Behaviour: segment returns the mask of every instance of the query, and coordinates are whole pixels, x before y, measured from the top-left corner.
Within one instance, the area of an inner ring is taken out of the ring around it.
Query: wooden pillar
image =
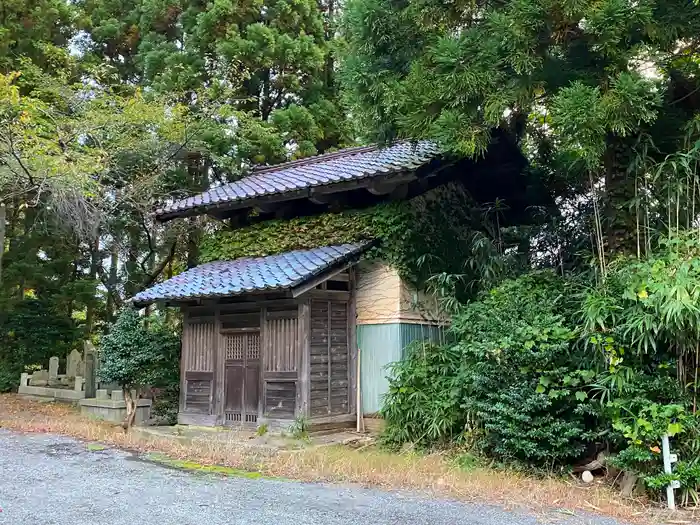
[[[258,399],[258,420],[265,416],[264,412],[265,402],[265,372],[267,369],[267,365],[269,358],[270,344],[267,321],[266,317],[267,309],[266,307],[261,307],[260,312],[260,365]]]
[[[185,409],[186,385],[185,372],[186,374],[186,361],[188,350],[189,350],[188,345],[190,334],[189,317],[189,313],[187,309],[183,308],[183,329],[181,341],[180,372],[180,385],[179,414],[183,413]]]
[[[214,372],[213,387],[214,402],[213,403],[213,414],[216,416],[216,425],[223,425],[224,421],[224,400],[225,378],[225,356],[221,354],[224,350],[224,345],[222,340],[220,314],[221,309],[221,305],[217,303],[214,306],[215,311],[214,326],[214,336],[213,341],[214,347],[212,350],[213,368]]]
[[[303,417],[310,417],[310,405],[309,401],[310,393],[310,386],[309,382],[310,374],[310,332],[311,328],[310,317],[310,308],[308,300],[304,300],[299,306],[299,353],[298,377],[297,386],[297,414]]]
[[[357,344],[356,315],[355,289],[356,287],[356,266],[349,269],[349,283],[350,293],[348,301],[348,373],[349,386],[348,390],[349,398],[349,403],[348,405],[350,414],[355,414],[357,410],[362,410],[362,407],[357,407],[357,357],[358,353]]]

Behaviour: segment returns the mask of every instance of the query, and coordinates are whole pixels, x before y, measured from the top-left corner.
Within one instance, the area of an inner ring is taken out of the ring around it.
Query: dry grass
[[[271,456],[253,454],[236,441],[200,441],[184,444],[164,439],[145,438],[135,433],[126,433],[118,426],[85,418],[69,406],[32,402],[9,394],[0,396],[0,426],[17,431],[55,433],[141,452],[158,452],[177,459],[185,459],[207,465],[222,465],[239,469],[258,471],[265,475],[309,481],[346,482],[375,487],[409,489],[462,500],[493,503],[510,508],[525,508],[540,514],[557,510],[565,512],[602,514],[625,521],[640,523],[691,523],[695,521],[694,513],[687,511],[671,515],[645,502],[624,500],[604,483],[583,486],[575,480],[567,480],[560,477],[533,478],[521,473],[479,467],[468,471],[462,470],[446,455],[393,454],[371,448],[359,451],[341,447],[326,447],[279,453]]]

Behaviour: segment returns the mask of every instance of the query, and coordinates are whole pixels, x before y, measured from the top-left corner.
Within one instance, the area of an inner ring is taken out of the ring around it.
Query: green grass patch
[[[103,451],[107,449],[107,447],[98,443],[89,443],[85,446],[88,451],[95,452]]]
[[[150,453],[145,456],[146,460],[172,468],[198,473],[219,475],[229,477],[238,477],[250,479],[278,479],[268,476],[266,476],[259,472],[242,470],[236,468],[218,465],[209,465],[198,463],[194,461],[174,459],[162,454],[154,453]]]

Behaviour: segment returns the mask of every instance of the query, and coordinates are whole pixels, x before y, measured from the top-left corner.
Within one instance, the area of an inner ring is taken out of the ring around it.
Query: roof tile
[[[185,300],[189,299],[218,297],[270,290],[288,290],[304,283],[335,264],[348,260],[360,254],[369,247],[370,243],[361,243],[322,247],[308,250],[298,250],[271,256],[252,258],[242,258],[231,261],[217,261],[200,265],[143,291],[133,297],[132,302],[136,304],[145,304],[160,300]]]
[[[160,219],[168,219],[195,208],[203,208],[202,213],[209,207],[272,195],[285,193],[352,180],[357,180],[398,171],[415,169],[435,158],[441,153],[438,146],[429,140],[415,143],[403,142],[384,148],[353,148],[272,167],[219,187],[213,188],[201,194],[177,201],[156,211],[156,217]]]

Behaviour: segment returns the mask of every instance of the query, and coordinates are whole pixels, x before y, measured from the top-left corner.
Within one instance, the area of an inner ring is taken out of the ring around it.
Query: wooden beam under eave
[[[308,200],[312,203],[318,205],[326,205],[330,203],[333,199],[333,194],[322,194],[312,191]]]
[[[332,270],[321,274],[314,278],[292,289],[292,297],[296,298],[313,289],[320,284],[330,279],[336,275],[357,264],[357,260],[352,260],[343,265]]]
[[[412,173],[402,175],[370,180],[367,183],[366,188],[371,194],[379,196],[388,195],[394,192],[398,187],[409,183],[416,180],[417,177]]]

